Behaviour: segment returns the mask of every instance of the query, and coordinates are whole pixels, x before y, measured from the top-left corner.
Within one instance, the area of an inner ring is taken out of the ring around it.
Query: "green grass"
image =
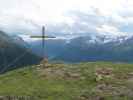
[[[127,74],[132,73],[133,73],[133,64],[116,63],[94,62],[87,62],[89,63],[69,64],[53,64],[48,68],[45,69],[41,68],[39,70],[36,66],[32,66],[23,68],[8,72],[2,75],[0,75],[0,95],[3,96],[8,96],[6,95],[13,96],[29,96],[34,97],[31,99],[38,100],[133,100],[133,79],[131,75],[129,79]],[[115,76],[109,78],[103,77],[103,79],[99,81],[96,81],[96,77],[95,73],[97,68],[112,68],[113,70],[112,74]],[[99,91],[97,87],[101,85],[104,85],[106,84],[108,85],[104,87],[106,88]],[[77,76],[72,76],[75,72]]]

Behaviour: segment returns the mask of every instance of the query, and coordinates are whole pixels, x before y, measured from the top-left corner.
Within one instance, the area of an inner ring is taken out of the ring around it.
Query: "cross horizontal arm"
[[[51,36],[30,36],[30,38],[55,38],[57,37]]]

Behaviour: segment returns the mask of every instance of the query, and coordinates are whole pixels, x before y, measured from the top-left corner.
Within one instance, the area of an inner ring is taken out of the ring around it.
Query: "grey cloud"
[[[66,21],[59,23],[43,23],[46,24],[46,30],[47,34],[51,35],[62,36],[68,36],[87,35],[92,35],[99,34],[99,31],[96,29],[102,27],[102,25],[111,26],[109,27],[114,27],[119,31],[121,31],[117,33],[126,32],[124,31],[129,32],[128,30],[124,30],[124,28],[127,28],[131,26],[128,26],[133,24],[128,18],[133,18],[133,12],[130,10],[126,11],[126,10],[113,14],[109,16],[108,15],[106,16],[102,14],[98,8],[91,7],[91,9],[87,11],[88,10],[84,11],[77,10],[69,11],[63,15],[65,18],[69,18],[74,22],[70,23],[69,23]],[[18,5],[14,7],[12,6],[8,3],[8,5],[9,7],[5,7],[5,5],[4,3],[3,8],[1,7],[0,11],[0,17],[1,15],[0,22],[0,29],[1,29],[10,33],[21,33],[19,32],[26,34],[24,33],[33,34],[31,33],[36,34],[41,33],[41,25],[43,25],[39,23],[35,20],[25,16],[27,15],[25,14],[31,15],[27,13],[29,12],[24,12],[28,6],[29,2],[24,10],[22,9],[19,11],[23,13],[15,12],[13,9],[15,9],[20,6],[18,6]],[[30,10],[33,10],[32,7],[33,6],[30,6]],[[8,8],[8,10],[6,13],[5,8]],[[23,5],[26,3],[22,1]],[[14,2],[17,0],[13,0],[12,3]],[[19,1],[17,1],[19,5],[20,5]],[[130,33],[132,32],[130,27]],[[3,5],[1,3],[0,6],[1,6]],[[12,8],[11,10],[10,9],[11,8]],[[11,11],[11,13],[9,12]],[[41,20],[43,20],[42,18]],[[113,32],[115,31],[111,31]],[[113,34],[115,33],[111,33]]]
[[[81,35],[92,34],[97,33],[96,28],[97,27],[101,25],[101,23],[104,23],[105,19],[105,18],[99,15],[97,14],[99,13],[93,12],[94,13],[86,12],[86,13],[78,11],[72,11],[68,12],[65,16],[66,17],[68,17],[72,19],[73,21],[74,22],[70,25],[64,22],[64,23],[50,25],[48,30],[50,30],[52,32],[57,33],[61,35],[65,35],[62,33],[66,33],[65,32],[71,35],[72,35],[72,34],[76,36],[77,35]]]

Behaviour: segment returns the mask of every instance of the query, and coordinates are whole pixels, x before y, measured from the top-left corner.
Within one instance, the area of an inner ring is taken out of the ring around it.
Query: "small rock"
[[[96,74],[103,75],[111,75],[113,71],[113,69],[111,68],[101,68],[96,70]]]
[[[113,76],[113,69],[111,68],[101,68],[97,69],[95,73],[96,77],[96,81],[99,81],[106,77],[107,78],[109,78]]]

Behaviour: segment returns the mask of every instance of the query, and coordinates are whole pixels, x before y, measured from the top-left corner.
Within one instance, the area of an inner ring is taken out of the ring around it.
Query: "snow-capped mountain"
[[[49,58],[49,59],[54,60],[60,60],[73,62],[88,61],[102,61],[106,60],[107,61],[118,61],[129,62],[133,62],[133,36],[122,36],[116,37],[102,36],[99,35],[95,36],[81,36],[70,39],[54,39],[46,40],[46,51]],[[39,55],[42,55],[41,41],[36,41],[29,44],[33,46],[32,50]]]
[[[116,42],[121,43],[127,40],[128,39],[129,39],[133,36],[125,36],[127,35],[123,36],[117,36],[117,37],[105,35],[97,35],[93,36],[81,36],[77,38],[85,40],[89,43],[93,43],[96,44],[94,43],[105,44],[111,42]]]

